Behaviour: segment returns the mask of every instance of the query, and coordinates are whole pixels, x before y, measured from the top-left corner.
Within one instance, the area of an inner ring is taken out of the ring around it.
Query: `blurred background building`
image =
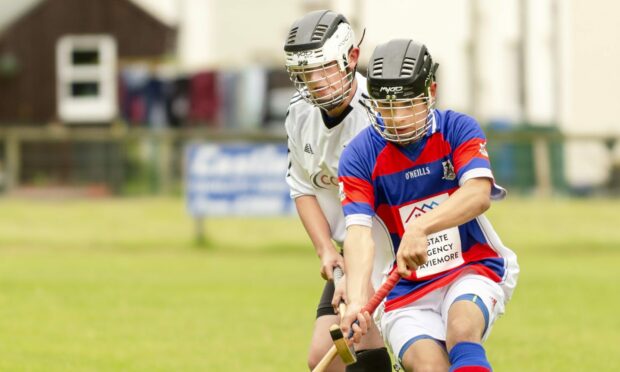
[[[290,24],[308,11],[327,8],[344,13],[351,22],[359,39],[365,30],[361,57],[362,67],[376,45],[393,38],[413,38],[424,42],[440,65],[438,106],[472,114],[481,122],[490,138],[489,147],[497,178],[513,190],[546,194],[561,192],[583,194],[620,192],[620,122],[612,110],[619,98],[620,77],[614,70],[620,63],[620,4],[599,0],[442,0],[438,1],[304,0],[279,1],[203,0],[0,0],[0,188],[13,193],[55,188],[79,190],[94,194],[173,192],[180,187],[183,171],[183,148],[192,141],[284,141],[283,122],[289,99],[294,92],[283,67],[282,45]]]

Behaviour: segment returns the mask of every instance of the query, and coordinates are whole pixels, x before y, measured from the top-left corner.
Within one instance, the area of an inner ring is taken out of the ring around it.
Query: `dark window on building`
[[[99,50],[72,50],[72,64],[77,66],[86,65],[99,65]]]
[[[99,82],[75,82],[71,84],[71,97],[99,97]]]

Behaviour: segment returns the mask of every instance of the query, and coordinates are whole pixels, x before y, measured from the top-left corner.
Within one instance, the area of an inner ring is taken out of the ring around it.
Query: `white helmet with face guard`
[[[338,106],[344,101],[351,91],[355,74],[354,68],[350,68],[349,53],[354,46],[354,34],[346,18],[338,13],[326,10],[322,10],[310,13],[295,22],[290,29],[284,48],[286,55],[286,67],[290,78],[302,97],[307,101],[315,106],[328,111]]]

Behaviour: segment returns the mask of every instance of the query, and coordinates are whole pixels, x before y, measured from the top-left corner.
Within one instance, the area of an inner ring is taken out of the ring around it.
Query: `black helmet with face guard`
[[[369,113],[374,127],[383,137],[392,142],[405,143],[416,141],[424,136],[432,120],[432,111],[434,107],[434,99],[431,95],[430,89],[438,66],[433,60],[425,45],[416,42],[412,40],[396,39],[376,47],[369,61],[367,79],[368,91],[371,99],[367,100],[369,108]]]

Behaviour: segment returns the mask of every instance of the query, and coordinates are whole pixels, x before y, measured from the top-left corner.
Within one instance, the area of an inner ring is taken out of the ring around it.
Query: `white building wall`
[[[222,65],[242,66],[257,63],[278,66],[284,66],[283,44],[290,26],[294,20],[304,14],[302,6],[296,1],[265,0],[258,2],[243,0],[214,0],[214,9],[217,13],[214,32],[216,39],[214,45],[216,50],[213,62]]]
[[[411,38],[424,43],[429,49],[435,61],[439,63],[438,78],[439,87],[438,96],[438,103],[440,107],[449,107],[456,110],[471,112],[470,84],[472,80],[467,47],[471,37],[469,21],[469,2],[445,0],[432,1],[414,0],[407,1],[395,0],[384,0],[382,1],[366,1],[364,7],[364,22],[367,28],[366,39],[363,45],[362,60],[367,62],[375,46],[395,38]]]
[[[519,57],[520,47],[519,0],[486,0],[478,1],[472,0],[472,4],[477,5],[479,22],[474,40],[477,46],[476,88],[479,89],[476,112],[478,118],[481,122],[502,121],[513,123],[520,121],[524,118],[520,101],[520,61]]]
[[[557,44],[554,38],[552,7],[552,0],[524,0],[525,10],[525,31],[524,35],[525,45],[525,74],[524,78],[525,88],[525,119],[532,124],[545,126],[554,125],[557,119],[556,107],[554,103],[555,85],[555,77],[553,63],[554,50]]]
[[[179,0],[178,5],[178,25],[177,54],[181,69],[187,71],[194,71],[205,69],[212,61],[214,54],[212,51],[216,48],[217,38],[216,26],[215,22],[217,15],[213,8],[213,0]]]
[[[289,1],[267,0],[259,2],[248,0],[133,0],[166,21],[180,27],[179,64],[190,69],[214,67],[241,67],[254,64],[278,66],[282,63],[282,44],[289,26],[297,18],[313,7],[329,6],[366,26],[367,31],[360,60],[366,61],[377,44],[396,37],[412,38],[424,41],[440,65],[441,102],[443,106],[467,111],[471,110],[471,85],[478,87],[478,108],[481,121],[502,118],[518,121],[522,113],[519,104],[519,68],[524,67],[525,105],[524,119],[542,123],[554,122],[557,118],[563,130],[574,132],[620,132],[618,121],[609,111],[619,99],[620,74],[615,73],[620,61],[620,3],[603,0],[408,0],[293,0]],[[519,66],[520,21],[518,12],[524,4],[527,12],[525,39],[526,45],[525,66]],[[468,49],[475,40],[477,71],[472,77]],[[478,7],[478,24],[471,25],[472,7]],[[356,34],[361,37],[361,29],[356,27]],[[554,6],[558,17],[554,19]]]
[[[560,15],[559,27],[561,31],[559,68],[561,72],[559,110],[561,130],[570,134],[599,134],[620,136],[620,119],[614,111],[620,101],[620,75],[617,71],[620,64],[620,25],[617,21],[620,17],[620,3],[601,0],[584,1],[580,0],[557,1]],[[611,149],[599,141],[579,141],[570,141],[565,148],[566,174],[569,184],[576,187],[588,187],[604,185],[609,179],[611,167],[620,165],[620,158],[612,153]]]
[[[620,101],[620,73],[618,73],[620,60],[620,2],[601,0],[566,0],[560,4],[570,9],[564,9],[566,20],[565,30],[568,48],[562,63],[568,64],[565,73],[570,85],[564,92],[569,105],[563,107],[564,115],[563,129],[575,133],[611,133],[620,134],[620,117],[614,112]]]

